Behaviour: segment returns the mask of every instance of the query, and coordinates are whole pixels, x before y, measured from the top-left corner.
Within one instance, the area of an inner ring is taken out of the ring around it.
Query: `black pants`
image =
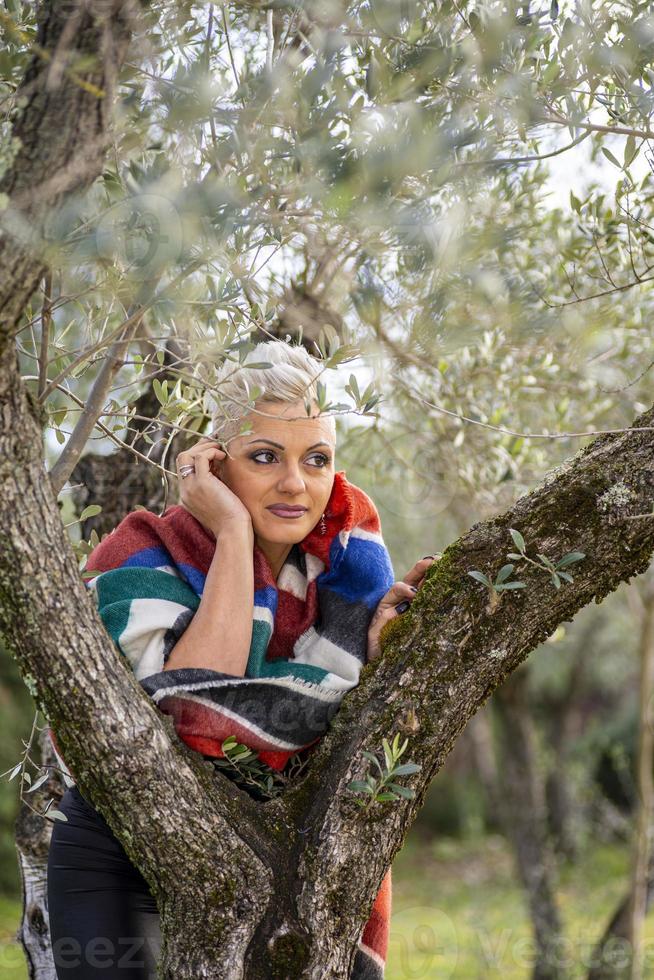
[[[123,848],[104,819],[74,786],[67,789],[58,807],[69,820],[54,822],[49,854],[47,877],[49,915],[53,954],[58,980],[157,980],[156,965],[161,945],[160,916],[147,882],[129,860]]]

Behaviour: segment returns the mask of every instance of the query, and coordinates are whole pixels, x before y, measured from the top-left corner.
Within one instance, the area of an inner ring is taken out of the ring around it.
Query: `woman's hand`
[[[180,504],[192,514],[205,528],[216,536],[226,527],[240,524],[252,529],[250,513],[237,495],[221,481],[216,471],[216,463],[224,459],[227,455],[217,441],[204,437],[189,450],[177,454],[176,461],[179,484]],[[192,463],[196,471],[183,478],[178,475],[180,467]]]
[[[395,582],[379,603],[369,626],[368,633],[367,662],[374,659],[380,654],[379,637],[382,628],[389,620],[406,611],[418,590],[423,583],[426,571],[433,561],[437,560],[440,556],[431,555],[419,560],[404,577],[401,581]]]

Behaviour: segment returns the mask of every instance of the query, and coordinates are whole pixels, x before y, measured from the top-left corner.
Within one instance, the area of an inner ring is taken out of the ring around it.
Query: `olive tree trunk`
[[[653,775],[654,753],[654,717],[653,706],[654,684],[654,582],[650,579],[642,595],[642,612],[640,634],[640,668],[639,727],[636,766],[637,772],[638,800],[633,847],[633,857],[629,936],[631,948],[630,980],[641,980],[644,974],[644,925],[648,902],[648,884],[650,859],[652,854],[652,835],[654,811],[654,786]]]
[[[641,590],[630,591],[630,604],[635,623],[639,621],[639,657],[640,663],[638,744],[636,762],[636,783],[638,791],[632,850],[632,862],[630,886],[614,913],[593,953],[591,965],[588,976],[589,980],[638,980],[645,975],[644,922],[654,898],[654,852],[652,848],[652,834],[654,803],[653,769],[654,763],[653,695],[654,681],[654,579],[648,575]]]
[[[28,977],[32,980],[56,980],[56,975],[51,944],[47,898],[47,865],[52,825],[51,820],[40,815],[49,799],[58,803],[65,789],[62,781],[56,770],[50,769],[48,778],[35,792],[30,794],[31,806],[23,803],[15,823],[15,840],[22,895],[22,917],[17,933],[25,955]],[[41,763],[45,766],[55,766],[55,757],[50,739],[45,729],[40,733],[39,746]]]
[[[536,731],[530,712],[527,689],[528,673],[524,669],[514,673],[496,692],[493,699],[498,721],[502,795],[500,809],[505,834],[512,843],[519,878],[525,890],[534,934],[536,953],[531,973],[532,980],[560,980],[570,974],[561,961],[562,926],[556,900],[557,884],[557,869],[547,822],[545,787],[538,760]]]
[[[70,478],[76,511],[81,512],[91,503],[102,506],[102,513],[84,519],[81,526],[82,537],[87,541],[93,529],[100,537],[114,528],[137,503],[153,511],[163,510],[172,492],[167,480],[154,465],[142,462],[133,450],[147,456],[154,463],[162,463],[168,431],[164,428],[154,446],[149,446],[141,436],[145,427],[156,427],[159,404],[151,383],[135,402],[137,418],[132,422],[137,433],[128,446],[109,454],[86,453],[73,469]],[[56,980],[51,943],[47,897],[47,867],[53,820],[40,815],[48,801],[59,802],[66,788],[53,751],[51,740],[44,730],[37,747],[41,765],[50,772],[48,778],[28,804],[25,798],[21,804],[15,826],[15,843],[22,888],[22,915],[17,935],[24,950],[30,980]],[[180,356],[173,340],[164,350],[164,367],[154,373],[161,383],[167,375],[167,365],[174,356],[177,362]],[[188,444],[188,434],[179,432],[172,440],[170,451],[172,458]]]
[[[582,804],[576,797],[576,791],[570,776],[570,760],[571,750],[580,726],[580,704],[585,692],[584,681],[595,647],[595,637],[601,624],[599,617],[592,617],[577,639],[569,674],[565,687],[560,694],[538,695],[539,706],[547,721],[547,743],[552,754],[546,778],[546,796],[549,827],[555,852],[559,858],[571,863],[575,862],[579,853],[579,823]]]

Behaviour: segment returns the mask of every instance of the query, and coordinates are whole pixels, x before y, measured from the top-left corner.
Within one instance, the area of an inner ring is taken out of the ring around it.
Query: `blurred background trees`
[[[137,505],[158,511],[175,500],[173,456],[207,429],[206,401],[214,369],[226,356],[238,363],[254,341],[284,336],[325,357],[323,408],[338,413],[339,467],[376,500],[398,578],[423,554],[436,552],[473,523],[504,509],[599,430],[622,428],[651,403],[653,234],[652,71],[654,20],[648,3],[337,1],[298,4],[160,2],[142,10],[137,37],[120,80],[113,139],[100,180],[53,216],[47,232],[51,269],[25,313],[16,348],[23,379],[45,413],[44,454],[81,561],[91,544]],[[537,939],[532,956],[491,955],[471,917],[475,899],[432,881],[429,901],[400,884],[389,976],[586,976],[587,950],[599,942],[625,894],[632,895],[630,864],[641,797],[637,756],[648,703],[639,696],[644,584],[634,582],[559,629],[474,719],[431,788],[406,855],[453,839],[471,856],[479,842],[502,840],[521,899],[524,931]],[[21,107],[16,89],[35,47],[35,3],[8,0],[0,10],[0,175],[20,150],[11,139],[11,122]],[[32,726],[34,705],[10,658],[0,654],[0,766],[7,771],[19,761]],[[18,778],[0,782],[0,882],[10,901],[19,897],[18,867],[12,854]],[[568,908],[560,896],[572,880],[589,883],[593,911]],[[509,898],[484,920],[487,940],[515,921]],[[580,920],[584,927],[554,970],[540,962]],[[593,881],[587,863],[602,854],[609,880]],[[647,957],[632,974],[647,976]],[[455,922],[450,944],[444,916]],[[439,852],[444,877],[448,851]]]

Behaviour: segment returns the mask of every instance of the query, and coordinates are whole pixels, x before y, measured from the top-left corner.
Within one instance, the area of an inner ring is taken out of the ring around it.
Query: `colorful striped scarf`
[[[161,711],[172,716],[177,734],[192,748],[207,757],[223,758],[222,742],[230,735],[257,752],[260,760],[274,770],[281,770],[293,754],[314,744],[324,735],[345,693],[356,685],[367,657],[367,628],[378,603],[394,582],[393,567],[381,533],[379,516],[373,501],[340,472],[336,472],[332,492],[326,508],[324,534],[318,524],[302,541],[293,545],[275,582],[268,560],[259,547],[254,545],[254,607],[252,639],[244,678],[207,668],[164,668],[164,664],[198,608],[211,561],[221,544],[182,505],[171,505],[161,517],[142,508],[130,513],[89,554],[85,569],[98,574],[86,580],[108,634],[133,669],[136,678]],[[391,880],[389,868],[360,939],[352,980],[374,980],[383,977],[389,930]],[[54,746],[71,785],[75,778],[64,763],[51,730]]]

